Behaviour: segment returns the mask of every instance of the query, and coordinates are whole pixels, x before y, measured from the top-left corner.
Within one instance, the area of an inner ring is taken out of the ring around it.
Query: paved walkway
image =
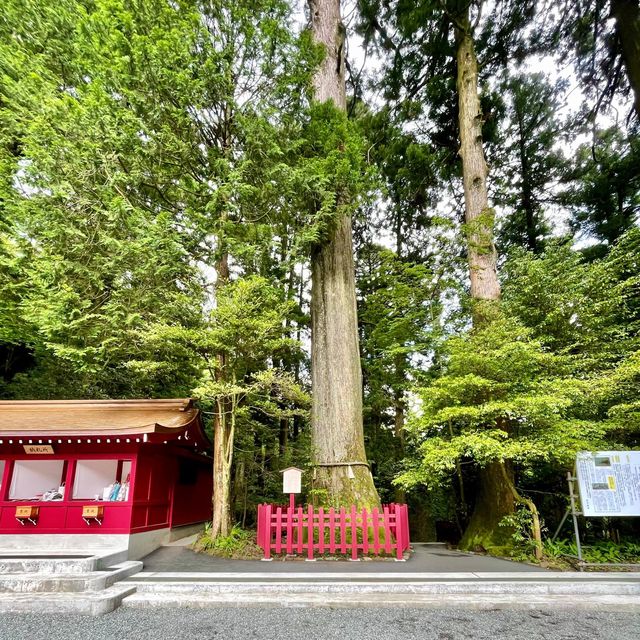
[[[461,552],[447,549],[444,545],[415,543],[413,555],[405,562],[364,560],[358,562],[344,561],[324,561],[308,562],[301,560],[274,560],[270,562],[241,560],[231,560],[218,558],[195,552],[184,546],[163,546],[143,559],[144,572],[236,573],[279,573],[283,572],[318,573],[347,572],[357,574],[382,573],[442,573],[493,572],[497,573],[518,572],[544,572],[545,569],[532,565],[480,555]]]

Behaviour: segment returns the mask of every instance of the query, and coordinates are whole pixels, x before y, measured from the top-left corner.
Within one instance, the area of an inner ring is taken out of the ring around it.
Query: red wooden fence
[[[315,510],[312,505],[294,508],[261,503],[258,507],[257,542],[264,552],[264,559],[270,559],[272,552],[276,554],[301,555],[306,553],[308,559],[313,559],[316,552],[321,555],[325,553],[348,555],[355,561],[361,551],[365,555],[395,555],[396,559],[402,560],[404,551],[409,549],[409,531],[407,506],[402,504],[384,505],[381,509],[375,508],[370,511],[364,509],[357,511],[355,506],[337,511],[333,508]]]

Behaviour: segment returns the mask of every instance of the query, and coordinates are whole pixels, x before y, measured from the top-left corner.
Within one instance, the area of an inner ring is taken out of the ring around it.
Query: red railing
[[[356,510],[355,505],[348,509],[316,509],[311,505],[293,508],[262,503],[258,507],[257,542],[264,552],[264,558],[269,559],[272,554],[302,555],[306,553],[308,559],[313,559],[316,552],[321,555],[326,553],[348,555],[354,560],[358,559],[359,551],[366,555],[394,555],[397,560],[402,560],[404,551],[409,549],[409,531],[407,506],[402,504],[385,505],[381,508]]]

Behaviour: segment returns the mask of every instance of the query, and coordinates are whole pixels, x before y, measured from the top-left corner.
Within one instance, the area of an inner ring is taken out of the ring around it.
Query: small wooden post
[[[279,554],[282,550],[282,507],[278,506],[276,509],[276,523],[275,546],[275,552]]]
[[[264,555],[264,559],[271,560],[271,504],[266,504],[264,511]]]
[[[390,519],[389,508],[386,504],[383,508],[383,515],[385,538],[385,552],[390,555],[392,550],[391,543],[391,526]]]

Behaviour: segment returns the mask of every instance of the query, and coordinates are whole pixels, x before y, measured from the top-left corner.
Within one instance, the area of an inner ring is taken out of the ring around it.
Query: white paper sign
[[[291,494],[292,493],[296,494],[301,493],[301,478],[302,470],[293,467],[283,470],[283,493]]]
[[[602,451],[598,452],[578,452],[576,460],[576,466],[582,511],[585,516],[640,516],[640,451]]]

